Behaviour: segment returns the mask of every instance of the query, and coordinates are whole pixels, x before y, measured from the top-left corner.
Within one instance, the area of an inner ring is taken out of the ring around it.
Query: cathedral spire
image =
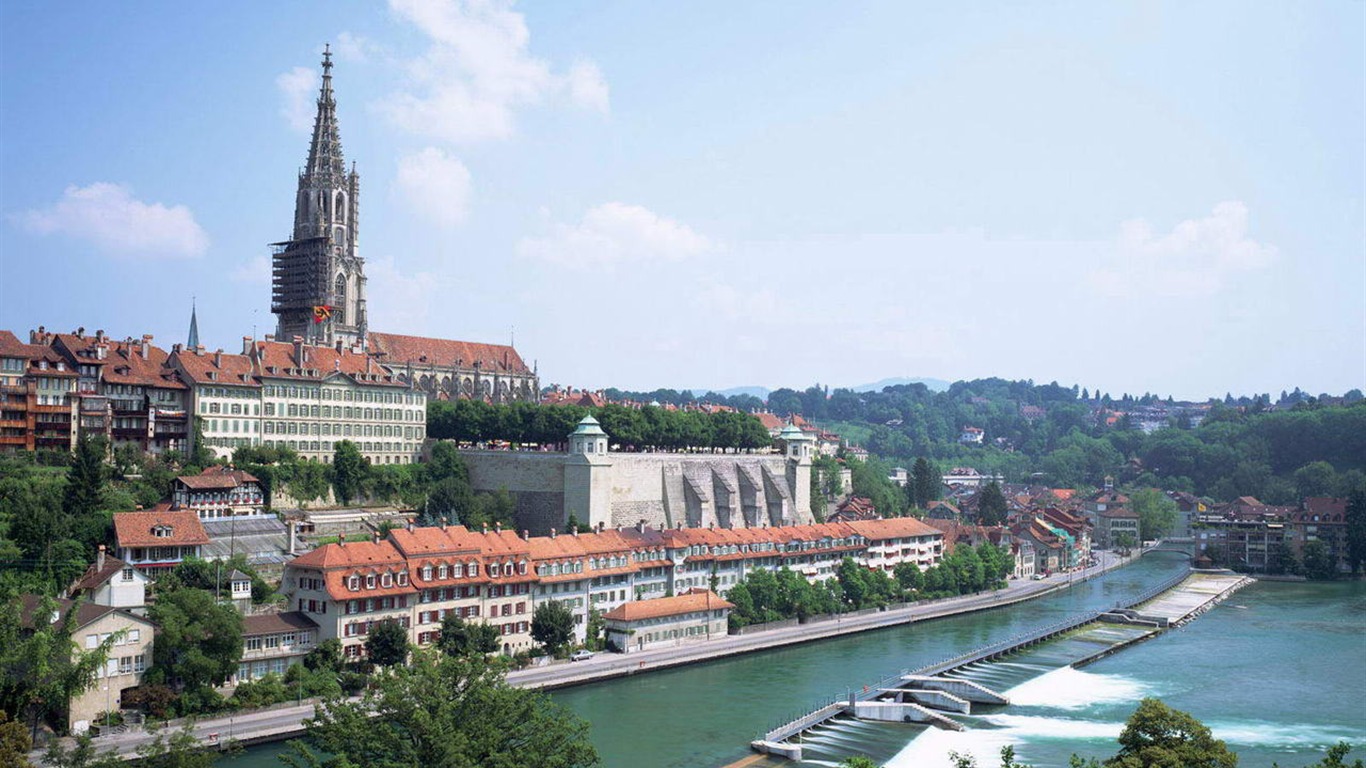
[[[317,110],[305,175],[341,178],[346,174],[336,115],[336,103],[332,86],[332,66],[330,45],[326,45],[323,55],[321,88],[317,101]]]
[[[329,45],[322,54],[321,84],[317,100],[317,111],[305,167],[299,172],[292,239],[275,245],[271,311],[277,315],[277,337],[287,340],[297,336],[314,343],[364,345],[367,328],[364,263],[357,250],[359,177],[353,165],[348,171],[341,146],[332,76],[333,61]]]

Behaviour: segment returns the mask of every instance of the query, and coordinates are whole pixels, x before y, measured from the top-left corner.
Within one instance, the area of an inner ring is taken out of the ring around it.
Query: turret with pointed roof
[[[317,344],[365,345],[367,323],[363,261],[357,253],[359,179],[354,167],[348,172],[342,150],[333,89],[331,52],[329,47],[323,52],[322,81],[307,162],[299,174],[293,234],[290,241],[275,244],[272,312],[278,316],[277,336],[285,342],[297,335]]]

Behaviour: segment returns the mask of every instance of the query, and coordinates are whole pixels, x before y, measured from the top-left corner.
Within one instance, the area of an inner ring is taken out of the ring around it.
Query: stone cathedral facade
[[[322,82],[307,162],[299,174],[292,239],[273,245],[272,311],[277,317],[276,339],[288,343],[299,337],[305,344],[342,348],[369,355],[399,381],[426,392],[429,400],[469,398],[498,403],[539,400],[539,378],[533,365],[529,367],[512,346],[373,332],[367,315],[365,263],[358,253],[359,177],[353,164],[348,170],[342,150],[332,78],[331,50],[325,50],[322,63]]]
[[[307,163],[299,174],[292,239],[274,245],[272,311],[278,316],[277,338],[286,342],[299,335],[308,342],[330,346],[340,342],[346,348],[364,344],[367,328],[364,265],[357,251],[359,178],[353,166],[348,172],[343,155],[332,84],[330,51],[324,52],[322,83]]]

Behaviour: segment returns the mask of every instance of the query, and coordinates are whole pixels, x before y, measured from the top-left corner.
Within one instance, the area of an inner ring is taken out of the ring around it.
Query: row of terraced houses
[[[71,450],[81,435],[102,436],[113,445],[132,445],[148,453],[192,450],[197,417],[204,443],[217,457],[228,457],[240,446],[290,447],[309,460],[330,461],[336,441],[349,440],[375,465],[416,462],[425,436],[429,378],[422,367],[458,353],[458,360],[491,382],[502,374],[532,376],[511,347],[372,333],[374,350],[244,338],[240,355],[176,344],[168,351],[153,345],[151,336],[118,340],[102,332],[51,333],[39,327],[24,344],[10,331],[0,330],[0,450]]]
[[[833,577],[843,557],[889,573],[899,564],[910,561],[923,569],[938,564],[943,551],[943,534],[912,517],[849,522],[746,529],[703,528],[658,530],[643,526],[533,537],[501,529],[476,531],[461,526],[413,527],[391,531],[386,538],[324,545],[288,563],[281,590],[289,597],[291,608],[319,624],[319,639],[339,638],[347,658],[363,657],[366,636],[377,623],[392,621],[405,626],[413,643],[426,646],[437,639],[442,618],[452,613],[466,619],[490,623],[499,629],[504,653],[531,649],[530,625],[535,605],[550,599],[564,603],[574,615],[577,640],[583,641],[591,610],[602,611],[610,621],[615,610],[632,603],[713,590],[721,596],[752,571],[789,568],[816,582]]]

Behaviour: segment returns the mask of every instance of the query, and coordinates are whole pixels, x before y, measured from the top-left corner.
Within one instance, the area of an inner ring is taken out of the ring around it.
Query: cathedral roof
[[[381,362],[390,367],[411,364],[416,367],[441,367],[470,368],[476,365],[485,372],[527,375],[533,373],[512,346],[372,332],[368,334],[369,348],[384,355]]]

